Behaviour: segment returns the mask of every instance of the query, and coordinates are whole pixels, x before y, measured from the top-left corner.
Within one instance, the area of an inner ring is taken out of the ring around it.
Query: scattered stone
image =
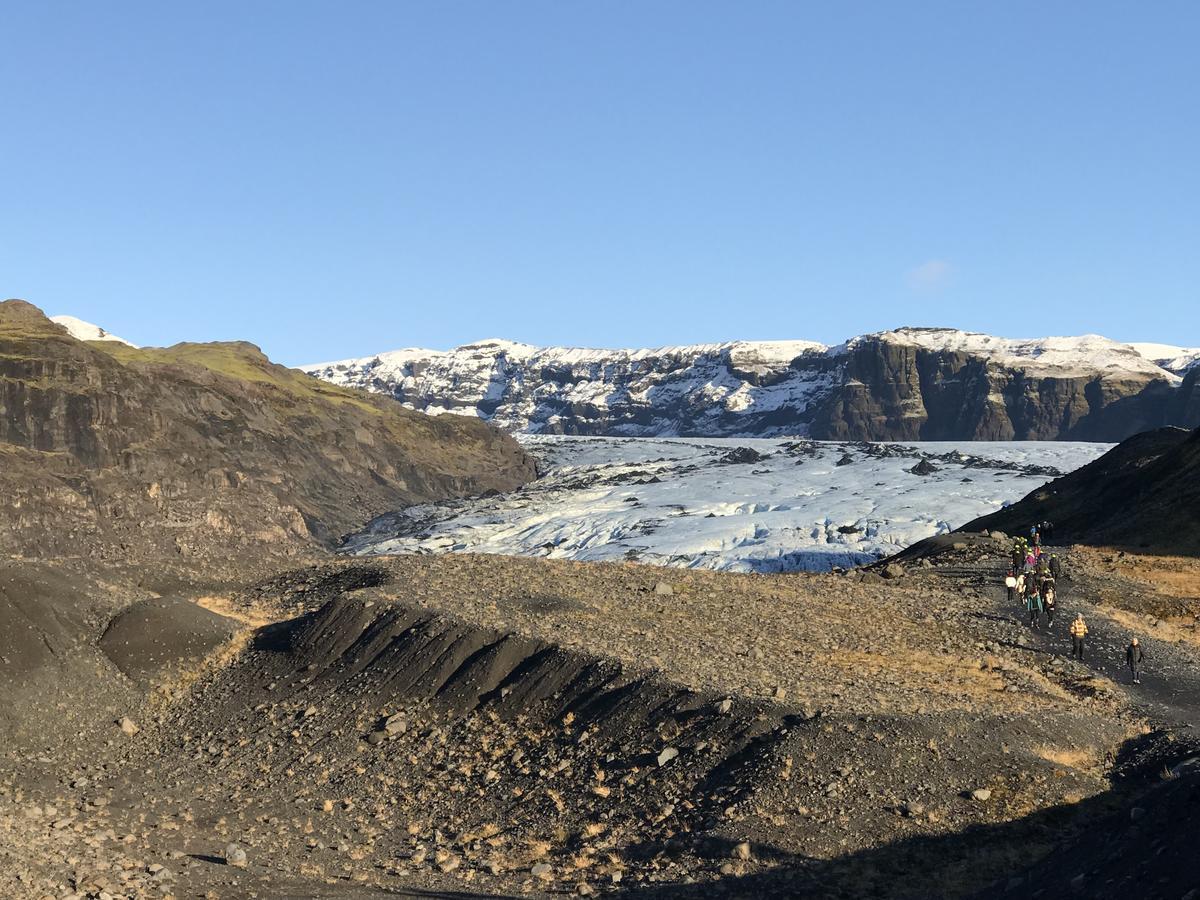
[[[388,717],[384,723],[384,731],[389,735],[394,735],[406,733],[408,725],[405,715],[401,713],[397,713]]]
[[[671,747],[666,747],[657,755],[657,764],[661,768],[679,756],[679,752],[677,748]]]
[[[991,789],[983,788],[976,789],[971,792],[971,798],[978,802],[985,802],[991,799],[992,793]]]
[[[735,845],[732,850],[732,854],[733,858],[744,861],[750,860],[752,856],[751,850],[751,846],[749,842],[744,841]]]
[[[530,871],[534,877],[547,882],[553,880],[553,869],[551,865],[546,863],[538,863],[533,866]]]
[[[130,736],[137,734],[140,729],[131,718],[125,716],[118,720],[117,724],[120,729],[125,735]]]
[[[246,852],[241,847],[233,843],[231,843],[226,846],[224,853],[225,865],[237,868],[246,868],[248,864],[248,858]]]
[[[655,586],[654,591],[655,595],[662,596],[672,596],[674,592],[672,587],[669,583],[663,582],[658,582]]]

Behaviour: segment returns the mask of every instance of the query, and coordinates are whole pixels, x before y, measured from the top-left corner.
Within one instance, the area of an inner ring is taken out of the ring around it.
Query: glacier
[[[523,435],[518,438],[538,462],[540,478],[513,493],[411,507],[378,517],[362,532],[347,539],[342,551],[354,555],[466,552],[594,561],[632,561],[669,566],[749,572],[827,571],[876,561],[928,536],[943,533],[1016,500],[1047,481],[1100,457],[1111,445],[1067,442],[934,442],[912,443],[821,442],[802,439],[654,439]]]

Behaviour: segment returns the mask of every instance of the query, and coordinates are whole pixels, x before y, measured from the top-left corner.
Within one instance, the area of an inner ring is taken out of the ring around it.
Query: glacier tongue
[[[379,518],[345,545],[354,554],[473,552],[583,560],[632,560],[663,565],[752,572],[821,571],[866,563],[897,551],[922,538],[947,531],[1021,497],[1045,481],[1094,460],[1110,445],[1054,442],[996,443],[843,444],[803,440],[578,438],[523,435],[522,442],[538,460],[542,477],[512,494],[409,508]],[[936,470],[923,476],[910,471],[924,459]]]

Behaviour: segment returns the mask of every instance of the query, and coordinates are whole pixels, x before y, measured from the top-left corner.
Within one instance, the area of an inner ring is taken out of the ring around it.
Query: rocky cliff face
[[[511,488],[534,476],[532,464],[512,439],[475,418],[423,416],[388,399],[334,387],[272,363],[250,344],[185,344],[166,349],[137,349],[119,342],[79,342],[26,302],[0,302],[0,553],[26,557],[80,557],[111,561],[185,557],[223,561],[298,553],[331,543],[380,512],[414,502]]]
[[[388,394],[407,406],[431,413],[454,412],[478,415],[508,430],[549,433],[649,436],[757,436],[800,435],[837,440],[1119,440],[1144,429],[1169,424],[1188,425],[1200,412],[1194,365],[1187,378],[1163,365],[1192,365],[1191,350],[1143,344],[1157,354],[1178,349],[1176,356],[1152,359],[1134,347],[1094,336],[1017,341],[944,329],[904,329],[856,338],[834,348],[808,342],[749,342],[629,351],[538,348],[494,339],[449,351],[403,350],[368,358],[305,367],[305,371],[336,384]]]

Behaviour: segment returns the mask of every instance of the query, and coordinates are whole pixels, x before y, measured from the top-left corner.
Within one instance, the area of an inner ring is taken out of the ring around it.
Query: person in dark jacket
[[[1062,564],[1056,554],[1051,554],[1049,561],[1049,568],[1050,574],[1054,577],[1056,581],[1060,579],[1062,575]]]
[[[1056,594],[1052,581],[1048,587],[1044,588],[1042,594],[1043,601],[1047,618],[1047,627],[1052,627],[1056,609]]]
[[[1048,573],[1038,578],[1039,590],[1043,597],[1044,598],[1048,589],[1050,589],[1054,587],[1056,583],[1053,577]]]
[[[1041,595],[1039,594],[1035,582],[1035,586],[1029,588],[1026,598],[1026,607],[1029,613],[1029,623],[1031,628],[1037,628],[1039,620],[1043,607]]]
[[[1133,637],[1126,650],[1126,656],[1134,684],[1140,684],[1140,669],[1144,659],[1144,655],[1138,637]]]

